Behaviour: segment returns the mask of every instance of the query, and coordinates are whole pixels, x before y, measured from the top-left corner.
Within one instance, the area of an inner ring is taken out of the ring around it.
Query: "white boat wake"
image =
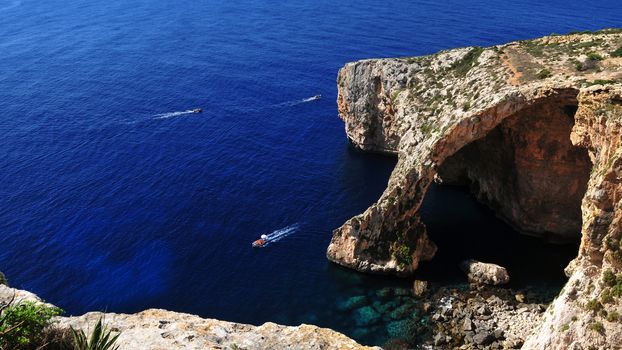
[[[321,98],[321,95],[317,95],[315,96],[314,96],[302,99],[290,101],[285,102],[274,105],[275,106],[295,106],[301,104],[310,102],[318,100]]]
[[[186,115],[195,114],[199,114],[194,110],[188,110],[186,111],[182,111],[159,114],[158,114],[154,116],[154,119],[167,119]]]
[[[300,227],[300,224],[296,223],[296,224],[291,225],[281,229],[276,230],[266,236],[265,240],[266,242],[266,246],[272,243],[276,242],[297,232]]]

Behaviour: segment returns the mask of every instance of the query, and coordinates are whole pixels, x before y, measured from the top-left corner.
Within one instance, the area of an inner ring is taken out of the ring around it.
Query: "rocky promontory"
[[[363,272],[408,275],[418,268],[420,261],[433,259],[437,248],[428,236],[418,211],[432,181],[468,186],[477,198],[488,205],[503,219],[521,232],[555,242],[581,241],[578,255],[567,268],[568,283],[546,312],[537,331],[526,340],[524,349],[569,349],[612,348],[622,343],[622,200],[622,30],[611,29],[515,42],[486,48],[472,47],[443,51],[429,56],[365,60],[347,64],[338,74],[338,106],[350,142],[360,150],[396,154],[398,162],[380,199],[363,213],[352,218],[334,232],[326,255],[331,261]],[[516,252],[528,259],[529,252]]]
[[[311,325],[283,326],[268,322],[258,326],[202,318],[194,315],[157,309],[150,309],[134,314],[124,314],[93,312],[80,316],[56,317],[52,325],[61,331],[66,331],[70,328],[81,329],[88,333],[101,318],[114,334],[120,334],[117,343],[120,350],[211,349],[312,349],[316,350],[324,349],[363,350],[380,349],[363,346],[342,334],[332,330]],[[25,301],[43,302],[39,297],[30,292],[11,288],[0,284],[0,305],[8,302],[15,297],[14,303]]]

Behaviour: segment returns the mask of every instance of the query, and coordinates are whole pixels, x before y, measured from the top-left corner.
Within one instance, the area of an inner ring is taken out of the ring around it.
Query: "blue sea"
[[[164,308],[207,317],[256,324],[272,321],[290,325],[309,323],[334,328],[366,344],[381,344],[395,335],[385,328],[386,319],[370,324],[357,319],[357,313],[338,308],[352,296],[369,295],[382,288],[408,289],[412,281],[359,274],[331,264],[324,258],[332,230],[373,203],[382,194],[396,159],[351,150],[336,108],[336,74],[346,62],[367,58],[423,55],[458,46],[496,44],[558,32],[622,26],[620,1],[451,0],[445,1],[332,1],[320,0],[264,1],[0,0],[0,268],[15,287],[30,290],[74,315],[94,310],[134,312],[148,308]],[[551,247],[539,241],[519,236],[460,189],[433,187],[422,210],[433,239],[439,243],[439,259],[422,267],[422,276],[430,280],[462,282],[454,263],[463,257],[478,257],[507,264],[519,287],[527,285],[562,286],[562,267],[576,254],[576,247]],[[523,246],[530,251],[532,266],[552,265],[540,275],[525,273],[524,256],[511,249]],[[262,249],[251,249],[250,243],[262,234],[283,234],[279,240]],[[321,93],[320,100],[308,99]]]

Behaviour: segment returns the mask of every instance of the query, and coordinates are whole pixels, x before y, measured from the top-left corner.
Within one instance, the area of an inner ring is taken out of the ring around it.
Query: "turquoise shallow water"
[[[371,312],[338,309],[351,296],[370,295],[383,288],[409,288],[410,282],[355,273],[327,263],[324,255],[332,230],[379,198],[396,160],[349,150],[335,103],[337,70],[347,62],[364,58],[420,55],[463,45],[489,45],[569,30],[620,26],[620,1],[414,1],[236,1],[68,1],[0,0],[0,269],[8,275],[14,286],[31,290],[75,315],[90,310],[132,312],[155,306],[228,320],[258,324],[269,320],[287,324],[312,323],[337,329],[365,343],[380,344],[390,337],[389,319],[374,317],[363,325],[358,317]],[[444,283],[462,280],[453,261],[466,253],[450,242],[477,243],[471,236],[508,230],[460,191],[438,189],[428,196],[424,215],[434,239],[443,247],[436,264],[423,267],[421,276]],[[273,232],[297,224],[295,232],[263,250],[250,250],[250,243],[261,234]],[[512,237],[509,231],[494,244],[507,248],[509,241],[537,245],[542,259],[570,259],[564,250],[556,254],[540,243]],[[538,275],[517,277],[517,284],[560,284],[560,268]],[[483,249],[476,254],[520,267],[520,255],[504,250]],[[182,113],[198,106],[204,109],[202,114]],[[319,93],[322,100],[303,101]],[[448,210],[447,201],[458,203]]]

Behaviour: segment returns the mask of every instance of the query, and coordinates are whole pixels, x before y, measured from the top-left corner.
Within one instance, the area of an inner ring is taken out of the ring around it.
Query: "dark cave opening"
[[[586,150],[572,145],[570,137],[577,108],[576,91],[570,90],[553,97],[545,98],[509,116],[484,137],[467,145],[445,160],[438,170],[437,181],[428,191],[420,212],[431,240],[437,244],[438,250],[433,260],[420,266],[417,276],[431,280],[447,279],[460,280],[465,278],[458,268],[459,261],[472,258],[505,266],[510,274],[512,288],[533,285],[561,288],[566,280],[563,269],[577,254],[581,231],[581,202],[586,190],[592,165]]]

